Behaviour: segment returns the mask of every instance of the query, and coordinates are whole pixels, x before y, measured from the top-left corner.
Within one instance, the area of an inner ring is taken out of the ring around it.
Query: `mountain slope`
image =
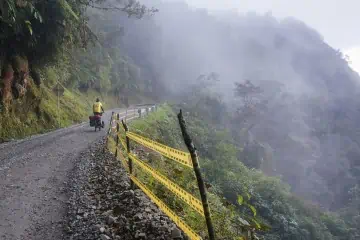
[[[242,142],[258,142],[268,145],[274,154],[267,173],[271,175],[283,175],[285,181],[291,185],[293,191],[306,198],[315,202],[328,209],[337,209],[346,205],[351,197],[348,192],[359,184],[359,180],[357,156],[359,147],[358,124],[359,75],[350,68],[344,55],[327,44],[317,32],[298,20],[289,18],[279,20],[268,14],[264,15],[254,14],[214,16],[201,9],[192,9],[184,3],[155,2],[160,11],[153,19],[134,23],[130,20],[123,23],[132,31],[124,37],[124,42],[130,43],[135,40],[136,49],[131,43],[126,49],[130,56],[144,56],[157,74],[158,80],[162,82],[167,90],[161,92],[169,97],[182,95],[195,84],[199,76],[215,71],[220,76],[218,84],[212,88],[212,92],[220,95],[232,114],[223,124],[227,124],[234,117],[232,128],[233,135]],[[234,97],[235,83],[249,80],[263,89],[262,100],[266,101],[268,110],[251,120],[257,123],[245,136],[241,135],[241,125],[236,123],[236,112],[242,105],[241,99]]]

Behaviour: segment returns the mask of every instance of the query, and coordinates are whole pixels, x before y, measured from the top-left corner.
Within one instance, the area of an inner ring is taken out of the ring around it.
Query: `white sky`
[[[345,51],[343,52],[346,54],[350,57],[350,66],[356,71],[360,74],[360,47],[354,47],[356,48],[352,48]]]
[[[296,17],[315,29],[323,35],[326,42],[336,49],[340,49],[347,53],[353,63],[352,67],[360,73],[360,0],[186,0],[188,4],[195,7],[206,8],[210,10],[237,10],[240,12],[255,11],[261,13],[271,11],[274,16],[281,18],[289,16]]]

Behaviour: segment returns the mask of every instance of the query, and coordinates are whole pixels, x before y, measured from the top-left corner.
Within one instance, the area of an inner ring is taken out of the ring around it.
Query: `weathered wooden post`
[[[179,123],[184,141],[190,153],[193,165],[194,170],[198,184],[199,189],[203,206],[204,213],[207,227],[210,240],[215,240],[215,236],[214,229],[212,223],[210,211],[204,182],[201,174],[200,167],[197,154],[196,149],[187,131],[186,124],[182,114],[182,110],[181,109],[178,115],[178,117]]]
[[[107,147],[108,143],[108,139],[110,132],[111,134],[112,124],[114,113],[115,112],[112,112],[110,120],[109,129],[106,136],[105,145],[103,149],[103,153],[105,153],[105,148]]]
[[[138,109],[139,118],[141,118],[141,108]]]
[[[133,173],[133,165],[132,160],[129,155],[130,155],[131,152],[130,147],[130,140],[128,136],[126,134],[126,145],[128,156],[129,172],[131,176]],[[126,123],[122,120],[122,123],[125,130],[125,135],[128,131],[128,127]],[[130,178],[131,183],[131,187],[132,189],[134,188],[134,184],[132,180]]]
[[[120,127],[119,122],[117,122],[116,127],[116,146],[115,155],[115,159],[117,159],[118,155],[118,151],[119,139],[119,135],[118,135]],[[118,113],[118,117],[119,119],[119,115]]]

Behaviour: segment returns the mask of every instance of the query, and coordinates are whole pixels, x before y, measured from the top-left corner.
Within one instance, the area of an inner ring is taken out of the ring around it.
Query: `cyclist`
[[[99,98],[97,98],[95,103],[93,105],[93,111],[94,115],[102,115],[103,112],[104,114],[104,109],[101,102],[100,102]]]

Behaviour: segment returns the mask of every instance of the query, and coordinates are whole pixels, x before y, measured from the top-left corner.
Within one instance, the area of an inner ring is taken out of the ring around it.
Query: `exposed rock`
[[[172,239],[182,239],[182,235],[180,230],[179,229],[175,227],[175,228],[172,229],[171,234]]]
[[[112,239],[108,236],[104,234],[101,234],[100,237],[101,240],[109,240]]]
[[[117,219],[111,216],[108,216],[107,221],[108,225],[109,225],[113,224],[116,220]]]
[[[101,215],[108,216],[110,215],[113,214],[113,210],[109,210],[105,212]]]

